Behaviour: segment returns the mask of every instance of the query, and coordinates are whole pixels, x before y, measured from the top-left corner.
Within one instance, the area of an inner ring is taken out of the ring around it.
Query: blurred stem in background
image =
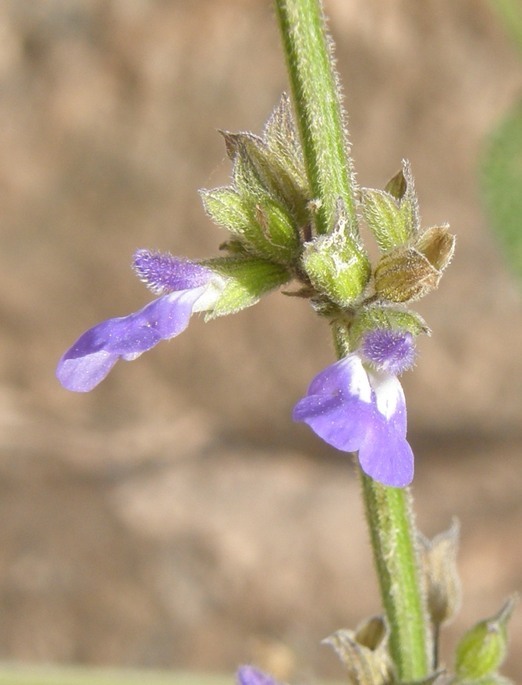
[[[505,27],[517,44],[520,50],[522,50],[522,0],[490,0],[490,4],[492,8],[498,15],[503,22]]]
[[[522,99],[519,99],[487,138],[480,171],[483,196],[492,226],[503,248],[504,255],[512,270],[518,277],[522,279]],[[506,32],[512,37],[522,55],[522,0],[490,0],[490,5],[503,24]]]
[[[297,119],[302,139],[305,161],[311,187],[320,207],[318,231],[324,233],[334,226],[337,198],[343,198],[354,231],[357,225],[354,181],[337,76],[334,70],[330,41],[326,35],[322,10],[319,0],[275,0]],[[362,475],[363,495],[382,599],[390,629],[390,650],[401,682],[421,680],[430,674],[430,634],[421,583],[415,531],[408,490],[386,487]]]

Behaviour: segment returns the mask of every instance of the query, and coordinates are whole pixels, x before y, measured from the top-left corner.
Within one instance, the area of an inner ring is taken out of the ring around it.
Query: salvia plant
[[[414,473],[414,455],[406,437],[406,402],[398,376],[414,365],[416,337],[430,333],[427,324],[410,306],[436,288],[453,255],[455,240],[447,225],[422,227],[412,171],[406,160],[383,189],[357,188],[332,52],[319,0],[276,0],[276,9],[288,68],[292,98],[283,95],[261,134],[222,132],[232,167],[232,180],[229,186],[200,191],[206,213],[230,234],[219,255],[194,261],[141,248],[134,256],[133,270],[157,298],[135,313],[102,322],[85,332],[60,359],[56,375],[65,389],[86,393],[103,380],[118,360],[133,360],[162,341],[175,337],[186,328],[193,313],[204,312],[206,321],[238,312],[255,304],[263,295],[279,288],[285,294],[308,299],[314,312],[330,325],[338,359],[317,374],[293,409],[293,419],[307,424],[318,437],[342,452],[355,453],[384,610],[383,616],[366,619],[354,630],[341,629],[326,640],[342,660],[349,685],[435,684],[490,685],[510,682],[497,673],[506,653],[506,626],[515,601],[511,597],[496,616],[477,623],[460,640],[450,672],[439,663],[439,629],[453,618],[460,604],[460,585],[456,567],[458,524],[429,541],[415,529],[409,487]],[[238,685],[276,685],[273,679],[249,665],[238,670]],[[364,221],[379,248],[379,257],[372,262],[358,229]]]

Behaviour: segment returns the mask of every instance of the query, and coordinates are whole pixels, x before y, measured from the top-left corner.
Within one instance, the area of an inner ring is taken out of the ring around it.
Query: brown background
[[[258,131],[287,84],[273,12],[266,0],[7,0],[0,4],[0,324],[0,659],[224,670],[250,658],[290,676],[294,657],[298,674],[342,672],[319,639],[379,610],[356,483],[349,460],[323,447],[305,427],[291,423],[290,411],[314,374],[333,359],[327,331],[304,303],[274,295],[237,316],[207,324],[197,319],[183,336],[129,364],[120,363],[105,383],[88,396],[65,393],[53,379],[58,356],[85,328],[106,317],[134,311],[149,299],[128,266],[136,247],[158,248],[193,257],[213,255],[225,235],[205,218],[196,190],[226,183],[229,169],[217,128]],[[439,290],[419,306],[435,334],[421,342],[417,369],[405,378],[411,440],[417,455],[416,499],[420,526],[429,536],[449,525],[453,513],[461,519],[463,538],[460,567],[465,585],[463,611],[447,636],[445,651],[468,624],[496,610],[505,596],[521,586],[522,305],[519,286],[509,274],[481,206],[477,169],[484,138],[520,93],[522,76],[518,57],[484,0],[330,0],[327,4],[349,111],[354,155],[361,185],[381,187],[406,156],[413,164],[425,226],[449,220],[458,237],[458,254]],[[512,622],[513,651],[507,672],[522,681],[522,620],[520,610]]]

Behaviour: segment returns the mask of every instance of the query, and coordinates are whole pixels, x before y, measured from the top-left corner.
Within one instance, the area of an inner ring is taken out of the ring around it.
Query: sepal
[[[208,320],[221,316],[235,313],[256,303],[263,294],[280,286],[290,279],[290,273],[283,267],[265,260],[252,258],[229,257],[231,258],[218,258],[205,261],[204,265],[224,278],[225,284],[213,306],[204,319]]]
[[[385,252],[408,243],[416,237],[419,229],[419,223],[418,206],[410,166],[407,161],[403,161],[403,168],[388,183],[384,191],[366,188],[362,190],[362,208],[364,219],[372,232],[380,248]]]
[[[283,97],[267,123],[262,137],[247,133],[236,133],[222,131],[228,155],[234,162],[233,176],[234,184],[241,194],[245,193],[249,195],[258,192],[259,187],[283,204],[295,217],[298,223],[305,223],[308,219],[307,204],[311,198],[300,146],[293,119],[289,100],[287,96]]]
[[[370,304],[359,309],[352,322],[350,328],[350,349],[357,349],[360,345],[363,335],[370,331],[381,329],[399,330],[409,332],[415,337],[421,334],[430,335],[430,330],[423,318],[418,314],[409,310],[395,306]]]
[[[449,529],[437,535],[431,540],[419,533],[419,537],[421,564],[426,587],[427,607],[432,622],[435,626],[439,626],[449,621],[456,615],[461,603],[461,585],[456,563],[459,541],[460,526],[455,518]]]
[[[340,206],[334,230],[328,234],[320,236],[305,245],[303,256],[303,266],[312,284],[318,292],[323,293],[332,301],[342,307],[348,307],[357,301],[365,290],[371,275],[371,268],[369,260],[360,243],[352,236],[348,225],[348,221]]]
[[[222,187],[210,190],[204,189],[199,191],[200,196],[205,210],[209,217],[217,224],[227,229],[237,235],[243,235],[248,229],[249,217],[244,203],[240,195],[232,187]]]
[[[333,648],[348,672],[348,685],[392,685],[396,682],[392,663],[388,651],[389,629],[383,617],[373,617],[361,623],[355,631],[344,629],[336,632],[322,642]]]
[[[455,685],[482,685],[489,682],[494,683],[498,676],[496,672],[504,660],[507,652],[507,625],[517,601],[517,596],[511,596],[495,616],[479,622],[466,633],[458,644],[456,651],[456,661],[455,670],[456,674]]]
[[[263,250],[266,256],[285,263],[292,261],[300,247],[299,237],[294,227],[291,217],[282,205],[276,201],[267,196],[258,200],[250,209],[253,221],[258,230],[258,236],[263,239]]]
[[[455,236],[449,233],[449,225],[443,225],[429,228],[424,231],[416,243],[416,247],[419,252],[424,255],[431,265],[441,273],[446,269],[453,257],[455,246]]]
[[[260,188],[253,195],[241,195],[232,187],[224,187],[200,192],[205,210],[213,221],[231,231],[250,253],[282,263],[288,263],[292,261],[300,245],[298,234],[294,227],[292,218],[283,206]]]
[[[378,263],[375,272],[375,290],[379,297],[390,302],[402,303],[409,302],[419,299],[433,290],[438,286],[442,273],[428,259],[425,255],[413,247],[400,248],[383,256]]]

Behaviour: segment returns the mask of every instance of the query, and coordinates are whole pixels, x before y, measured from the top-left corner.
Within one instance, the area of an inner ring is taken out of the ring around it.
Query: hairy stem
[[[362,473],[361,477],[366,515],[370,530],[371,540],[383,603],[390,626],[390,651],[397,668],[401,681],[420,680],[430,673],[430,640],[429,625],[420,577],[415,528],[413,519],[410,490],[383,486]]]
[[[354,188],[355,184],[351,160],[348,153],[348,142],[337,76],[332,67],[332,44],[326,35],[322,8],[319,0],[276,0],[276,7],[288,69],[294,105],[303,146],[308,178],[314,198],[320,201],[316,226],[318,233],[326,233],[333,227],[339,198],[343,201],[352,231],[357,235],[357,219]]]
[[[303,146],[303,152],[311,189],[319,206],[316,229],[321,234],[333,228],[338,200],[342,199],[353,233],[357,232],[355,188],[337,77],[333,65],[331,44],[326,34],[320,0],[275,0],[289,74],[295,110]],[[430,673],[429,630],[420,578],[409,491],[382,486],[362,474],[362,489],[382,598],[391,631],[390,650],[401,682],[420,680]],[[348,349],[343,327],[334,327],[334,337],[338,356],[346,355]]]

